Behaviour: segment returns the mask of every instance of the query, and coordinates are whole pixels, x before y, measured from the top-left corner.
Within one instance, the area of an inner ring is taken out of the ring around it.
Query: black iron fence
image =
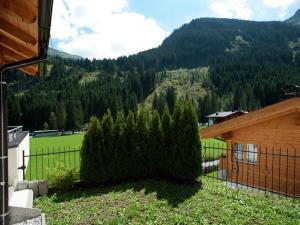
[[[57,167],[59,163],[63,163],[67,167],[79,171],[80,167],[80,147],[64,147],[62,148],[54,148],[31,150],[29,155],[25,155],[24,150],[22,156],[22,166],[18,169],[22,170],[24,180],[40,180],[48,178],[48,172],[52,170],[53,168]]]
[[[218,179],[225,181],[227,186],[237,188],[244,188],[262,192],[266,194],[275,194],[282,195],[286,197],[300,198],[300,151],[294,148],[286,149],[278,147],[260,146],[253,144],[239,144],[237,143],[231,146],[205,145],[203,147],[203,158],[210,159],[203,162],[202,165],[205,176]]]

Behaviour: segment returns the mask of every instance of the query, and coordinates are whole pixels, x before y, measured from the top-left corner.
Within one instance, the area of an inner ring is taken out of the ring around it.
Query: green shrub
[[[122,180],[134,180],[147,177],[165,179],[171,179],[183,181],[195,181],[202,172],[201,146],[198,128],[197,117],[194,109],[191,104],[182,104],[175,107],[172,118],[167,107],[164,108],[164,112],[161,119],[157,112],[153,112],[152,115],[142,109],[135,115],[130,111],[125,121],[124,113],[118,113],[115,124],[109,111],[100,122],[96,117],[92,117],[89,124],[88,132],[86,133],[81,151],[81,168],[80,170],[81,180],[87,183],[97,183],[114,182]]]
[[[50,170],[48,174],[48,178],[50,187],[56,190],[61,191],[65,191],[73,187],[76,181],[79,177],[79,175],[73,168],[69,168],[64,165],[64,163],[59,163],[56,167]]]

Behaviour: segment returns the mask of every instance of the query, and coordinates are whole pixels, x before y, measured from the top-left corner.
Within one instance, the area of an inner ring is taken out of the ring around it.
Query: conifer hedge
[[[144,178],[158,178],[185,181],[193,181],[202,173],[201,145],[198,132],[197,117],[193,107],[190,103],[183,106],[176,105],[172,116],[170,114],[167,106],[164,107],[163,114],[160,119],[159,113],[155,111],[151,113],[141,110],[135,115],[129,111],[127,118],[120,111],[114,123],[110,111],[99,121],[95,116],[90,119],[89,127],[84,139],[81,151],[81,163],[80,176],[83,181],[97,183],[122,181],[123,180],[134,180]]]

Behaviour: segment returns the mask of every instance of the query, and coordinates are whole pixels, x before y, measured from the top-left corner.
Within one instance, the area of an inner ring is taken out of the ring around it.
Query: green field
[[[227,146],[226,142],[219,140],[215,138],[209,138],[207,139],[203,139],[201,140],[202,146],[202,152],[203,160],[204,162],[211,161],[219,159],[222,154],[226,154]],[[200,126],[199,128],[199,132],[202,129],[208,127],[206,126]]]
[[[84,134],[82,133],[80,134],[69,135],[61,136],[48,137],[32,138],[30,140],[30,155],[31,155],[26,172],[25,178],[29,180],[38,179],[47,179],[48,171],[49,170],[57,165],[58,162],[64,162],[68,166],[79,170],[80,164],[80,156],[79,151],[83,140]]]
[[[26,172],[25,178],[29,180],[38,179],[47,179],[48,171],[49,170],[57,165],[57,163],[62,161],[69,167],[73,167],[77,170],[79,170],[80,164],[80,157],[79,150],[83,140],[84,134],[83,133],[79,134],[60,136],[49,137],[31,138],[30,141],[30,147],[31,155],[29,163]],[[219,140],[211,138],[212,139],[206,139],[202,141],[202,147],[203,161],[210,161],[218,159],[222,153],[226,153],[223,149],[227,146],[225,143]]]
[[[56,149],[60,147],[70,147],[81,146],[83,140],[84,134],[85,133],[79,133],[81,134],[67,135],[59,136],[47,137],[31,138],[30,141],[30,149],[37,150],[39,150],[43,148],[46,149],[50,148],[51,149],[55,148]]]
[[[78,187],[72,191],[54,194],[38,198],[34,200],[34,206],[41,209],[46,215],[47,224],[51,225],[74,224],[167,224],[201,224],[205,225],[212,224],[237,225],[241,224],[250,225],[254,224],[263,225],[295,225],[300,223],[300,200],[286,200],[263,196],[264,195],[244,190],[227,188],[224,183],[215,179],[203,177],[202,180],[203,184],[187,185],[163,181],[149,180],[125,183],[111,186],[101,186],[90,189]]]
[[[220,140],[213,138],[208,138],[210,139],[206,139],[202,140],[202,150],[203,160],[204,162],[216,160],[220,158],[221,154],[226,154],[227,144],[224,142]]]

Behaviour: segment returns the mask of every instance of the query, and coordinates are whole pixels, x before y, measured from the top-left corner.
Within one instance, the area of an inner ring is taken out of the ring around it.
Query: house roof
[[[229,116],[233,114],[240,113],[249,113],[246,111],[238,110],[240,111],[233,111],[217,112],[207,116],[205,117],[209,118],[223,118]]]
[[[300,97],[293,97],[295,98],[288,99],[260,109],[240,116],[211,126],[207,128],[202,129],[200,132],[200,136],[203,138],[207,138],[219,136],[225,133],[233,131],[242,128],[254,125],[272,119],[286,115],[295,112],[300,112]]]
[[[28,131],[23,131],[19,133],[15,139],[10,142],[8,142],[8,148],[13,148],[18,146],[24,139],[29,133]]]
[[[45,58],[47,52],[50,35],[50,29],[51,19],[53,0],[0,0],[0,68],[16,68],[18,64],[22,63],[25,67],[18,69],[28,74],[36,76],[39,75],[39,69],[38,65],[29,65],[29,60],[37,58]]]

